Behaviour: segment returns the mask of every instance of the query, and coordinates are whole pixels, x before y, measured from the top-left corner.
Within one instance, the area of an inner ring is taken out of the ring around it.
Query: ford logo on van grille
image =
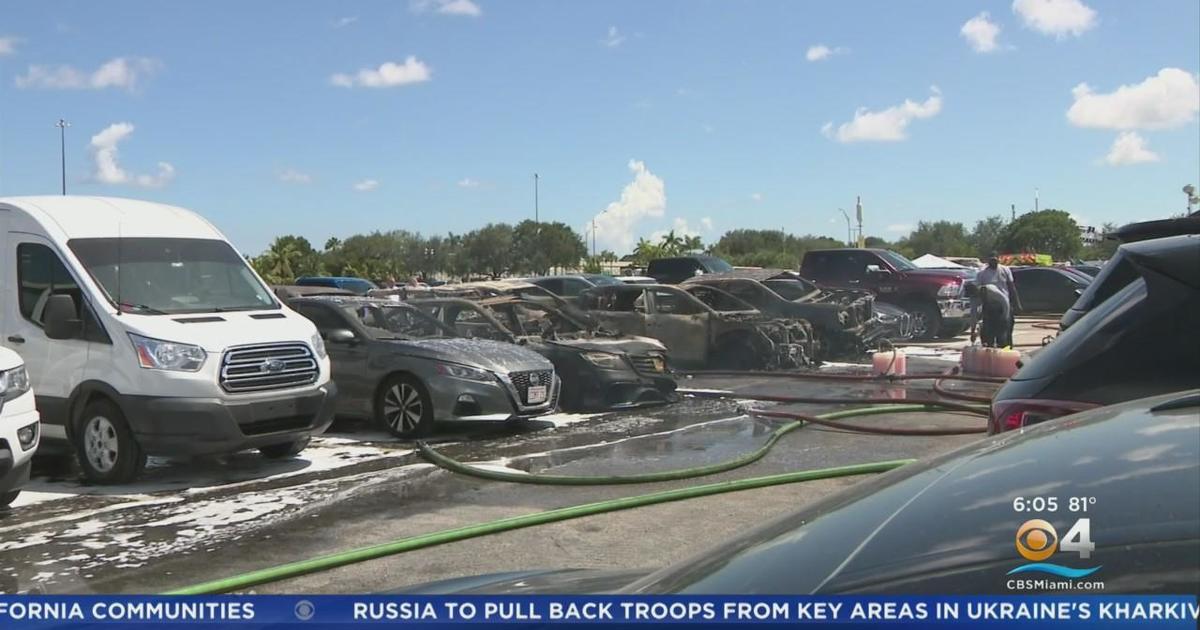
[[[259,371],[264,373],[275,374],[282,372],[286,368],[286,364],[284,361],[277,359],[267,359],[262,362],[259,367]]]

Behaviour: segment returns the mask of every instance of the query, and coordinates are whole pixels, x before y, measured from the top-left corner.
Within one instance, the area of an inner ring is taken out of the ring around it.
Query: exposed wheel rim
[[[409,383],[398,383],[388,389],[383,399],[383,413],[385,421],[389,427],[398,432],[408,432],[417,428],[423,415],[423,404],[419,391]]]
[[[90,466],[99,472],[106,473],[114,469],[119,453],[119,437],[115,428],[110,420],[102,416],[97,416],[90,419],[85,425],[83,437],[85,456]]]
[[[926,314],[919,311],[911,313],[911,319],[913,334],[914,337],[919,338],[925,335],[928,330],[928,319]]]

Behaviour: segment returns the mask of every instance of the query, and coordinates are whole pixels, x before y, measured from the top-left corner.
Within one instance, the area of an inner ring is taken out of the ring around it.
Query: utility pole
[[[596,223],[595,216],[593,216],[592,221],[592,256],[594,260],[597,254],[596,237]]]
[[[1010,222],[1015,222],[1015,203],[1011,204],[1010,205],[1011,218]]]
[[[865,239],[862,226],[863,222],[863,208],[860,195],[856,199],[856,211],[858,227],[858,231],[857,248],[865,248]]]
[[[1039,192],[1038,188],[1035,187],[1035,207],[1034,212],[1038,212],[1040,207]]]
[[[539,181],[539,175],[535,171],[534,175],[535,209],[535,222],[540,224],[539,211],[538,187]]]
[[[65,167],[65,129],[70,126],[70,123],[61,118],[54,125],[60,129],[60,155],[61,177],[61,194],[65,196],[66,192]]]
[[[847,212],[843,208],[839,207],[838,209],[843,215],[845,219],[847,227],[847,246],[852,246],[854,242],[853,235],[853,230],[851,224],[851,220]],[[781,233],[785,232],[781,227]]]

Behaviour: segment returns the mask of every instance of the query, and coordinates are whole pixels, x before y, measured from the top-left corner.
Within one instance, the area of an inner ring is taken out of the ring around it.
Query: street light
[[[1187,196],[1187,212],[1190,214],[1192,210],[1192,206],[1196,204],[1200,204],[1200,197],[1197,197],[1196,193],[1197,189],[1194,185],[1190,184],[1184,186],[1182,190]]]
[[[847,243],[848,246],[853,246],[853,233],[851,219],[849,215],[843,208],[839,207],[838,209],[844,217],[847,225],[847,230],[848,234]]]
[[[60,129],[60,152],[61,174],[61,194],[66,196],[65,173],[65,129],[70,126],[70,123],[61,118],[54,125]]]

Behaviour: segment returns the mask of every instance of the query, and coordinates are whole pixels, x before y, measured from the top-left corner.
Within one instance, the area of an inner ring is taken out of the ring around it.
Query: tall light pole
[[[865,248],[865,239],[862,226],[863,222],[863,206],[861,200],[861,195],[856,198],[856,212],[858,228],[857,248]]]
[[[850,246],[853,244],[853,233],[851,225],[851,220],[849,215],[843,208],[839,207],[838,209],[843,215],[845,219],[847,227],[847,245]]]
[[[1195,204],[1200,203],[1200,198],[1198,198],[1196,194],[1197,190],[1194,185],[1188,184],[1183,187],[1182,190],[1187,197],[1187,212],[1189,215],[1192,211],[1192,206]]]
[[[535,171],[534,176],[535,207],[535,222],[540,224],[539,211],[538,187],[539,179],[539,175]]]
[[[70,123],[61,118],[54,125],[60,129],[60,155],[61,177],[61,194],[66,196],[65,170],[65,129],[70,126]]]

